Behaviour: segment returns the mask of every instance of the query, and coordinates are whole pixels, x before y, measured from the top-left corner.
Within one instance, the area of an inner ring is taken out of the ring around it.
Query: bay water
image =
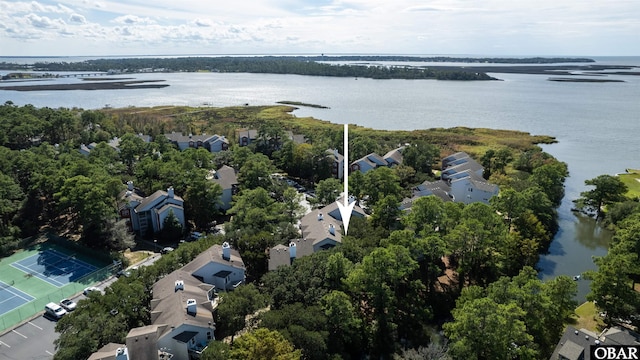
[[[378,80],[359,78],[339,78],[286,75],[234,73],[147,73],[117,76],[139,80],[164,80],[168,87],[156,89],[41,91],[20,92],[0,89],[0,104],[10,100],[17,105],[32,104],[37,107],[98,109],[104,107],[179,105],[202,106],[272,105],[280,101],[294,101],[330,107],[326,109],[301,106],[293,114],[299,117],[312,117],[341,124],[355,124],[377,129],[396,130],[463,127],[519,130],[533,134],[554,136],[559,143],[542,146],[544,150],[568,164],[570,175],[567,179],[565,197],[559,209],[560,230],[553,240],[547,255],[542,256],[538,266],[542,280],[561,275],[573,276],[594,268],[592,257],[605,255],[612,235],[590,219],[571,212],[573,202],[585,188],[584,181],[602,174],[617,174],[628,168],[640,168],[640,76],[607,74],[606,79],[616,79],[625,81],[604,83],[548,81],[548,75],[508,74],[490,74],[502,81]],[[640,57],[596,58],[599,64],[640,66]],[[583,301],[588,291],[588,281],[580,279],[578,300]],[[39,85],[54,82],[81,82],[76,77],[52,80],[39,80]],[[0,82],[0,86],[30,84]],[[0,62],[15,62],[10,58],[0,58]],[[9,72],[0,69],[0,75]]]

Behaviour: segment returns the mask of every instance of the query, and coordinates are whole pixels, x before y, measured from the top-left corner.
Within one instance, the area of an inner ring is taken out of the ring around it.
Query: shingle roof
[[[226,165],[224,165],[214,172],[212,172],[211,180],[221,186],[223,190],[226,189],[231,189],[233,186],[238,184],[238,178],[235,169]]]
[[[194,277],[187,271],[183,268],[175,271],[162,278],[155,283],[153,287],[153,296],[151,313],[152,319],[152,323],[157,325],[164,324],[169,326],[165,332],[170,330],[171,326],[177,327],[183,324],[189,324],[202,327],[208,327],[209,323],[213,321],[211,301],[208,299],[207,292],[214,286],[209,284],[204,284]],[[188,299],[195,299],[197,310],[195,314],[188,314],[186,310],[186,304]],[[183,281],[183,290],[177,290],[176,288],[176,281]]]
[[[158,190],[152,194],[148,197],[144,198],[136,208],[136,211],[142,211],[149,210],[151,206],[159,200],[159,199],[164,197],[164,198],[168,197],[168,193],[167,192],[162,190]],[[174,195],[174,199],[175,199],[182,202],[183,200],[181,197]]]
[[[403,160],[402,149],[403,151],[404,147],[400,147],[395,149],[394,149],[386,153],[383,157],[387,163],[391,164],[393,163],[398,164],[402,164]]]
[[[216,244],[200,254],[197,257],[182,268],[186,272],[193,273],[211,262],[216,262],[244,270],[245,266],[238,251],[234,249],[230,249],[230,260],[226,260],[222,258],[222,246]]]

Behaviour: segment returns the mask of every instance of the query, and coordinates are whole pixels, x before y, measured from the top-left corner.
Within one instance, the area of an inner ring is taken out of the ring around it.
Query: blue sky
[[[640,1],[632,0],[240,0],[60,0],[12,1],[0,0],[0,56],[65,56],[229,54],[330,54],[334,53],[455,54],[519,56],[543,55],[584,56],[640,56]]]

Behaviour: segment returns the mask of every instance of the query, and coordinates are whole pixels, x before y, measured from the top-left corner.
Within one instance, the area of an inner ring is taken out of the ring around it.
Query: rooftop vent
[[[329,232],[331,235],[335,235],[335,228],[333,224],[330,224],[329,227]]]
[[[222,245],[222,256],[224,260],[230,260],[230,246],[228,242],[224,242]]]
[[[175,283],[175,287],[174,291],[183,290],[184,290],[184,281],[182,280],[176,280]]]
[[[296,244],[295,242],[291,242],[289,245],[290,258],[295,258],[297,254],[296,253]]]
[[[186,306],[187,314],[196,315],[197,311],[197,303],[195,299],[188,299],[186,303]]]
[[[323,215],[322,213],[318,213],[317,219],[319,220],[317,221],[322,221],[323,219]]]

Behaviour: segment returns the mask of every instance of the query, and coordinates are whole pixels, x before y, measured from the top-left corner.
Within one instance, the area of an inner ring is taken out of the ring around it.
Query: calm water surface
[[[171,105],[211,106],[256,105],[269,105],[285,100],[324,105],[331,109],[301,108],[293,113],[299,117],[309,116],[338,123],[356,124],[378,129],[405,130],[460,126],[519,130],[531,133],[555,136],[559,143],[543,146],[544,150],[568,164],[570,175],[566,183],[566,196],[559,210],[561,228],[550,248],[550,253],[542,258],[539,264],[541,278],[546,279],[561,275],[575,275],[595,267],[591,257],[605,255],[612,234],[598,226],[590,219],[576,216],[570,211],[573,200],[585,189],[584,181],[602,174],[617,174],[628,168],[640,168],[639,147],[636,136],[640,133],[640,76],[609,76],[609,78],[622,79],[625,83],[563,83],[547,81],[547,75],[490,74],[504,81],[470,82],[420,80],[384,80],[312,77],[292,75],[191,73],[135,74],[136,79],[163,80],[171,86],[160,89],[80,91],[42,91],[32,92],[0,91],[0,102],[12,101],[17,105],[32,104],[36,106],[60,107],[101,108],[108,104],[113,107]],[[609,58],[604,63],[640,65],[640,58]],[[578,300],[583,300],[588,290],[588,281],[580,280]],[[52,81],[77,82],[78,78]]]

